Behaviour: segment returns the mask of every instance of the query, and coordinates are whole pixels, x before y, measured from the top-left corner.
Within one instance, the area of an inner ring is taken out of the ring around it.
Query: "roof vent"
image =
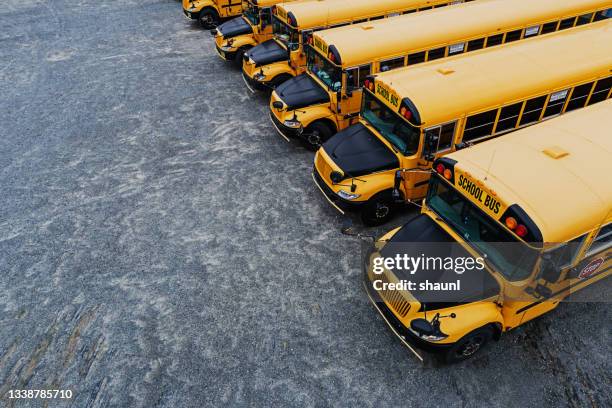
[[[370,30],[374,28],[373,26],[369,25],[365,25],[360,27],[363,28],[361,29],[368,31],[366,30]]]
[[[447,76],[445,75],[450,75],[456,72],[455,71],[455,70],[448,68],[439,68],[437,71],[441,74]]]
[[[550,157],[551,158],[557,160],[565,157],[569,155],[569,152],[568,152],[562,148],[557,146],[553,146],[543,150],[543,153]]]

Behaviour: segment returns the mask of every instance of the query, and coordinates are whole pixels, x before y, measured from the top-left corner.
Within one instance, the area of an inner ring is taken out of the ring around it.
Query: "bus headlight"
[[[296,120],[286,120],[283,122],[285,126],[286,126],[293,129],[298,129],[302,127],[302,123]]]
[[[342,198],[346,200],[354,200],[360,197],[362,195],[358,194],[354,194],[341,190],[336,194]]]
[[[260,73],[256,73],[254,76],[254,78],[255,80],[260,82],[265,80],[266,76],[264,74]]]
[[[449,336],[445,334],[441,332],[440,332],[433,334],[425,334],[419,333],[411,328],[407,328],[415,335],[420,338],[427,341],[434,342],[441,341],[447,338]]]

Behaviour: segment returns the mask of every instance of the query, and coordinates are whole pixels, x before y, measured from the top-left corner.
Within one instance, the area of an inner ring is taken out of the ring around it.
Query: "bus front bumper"
[[[303,128],[291,128],[285,125],[278,120],[272,111],[270,111],[270,118],[274,127],[281,137],[282,137],[288,142],[290,142],[290,139],[294,139],[298,137],[303,132]]]
[[[425,362],[426,353],[436,354],[446,352],[453,344],[434,344],[423,340],[415,335],[402,324],[384,302],[378,293],[373,288],[371,282],[368,278],[366,267],[364,269],[363,282],[364,288],[369,299],[391,330],[399,339],[421,362]]]
[[[186,19],[191,20],[197,20],[199,19],[200,11],[194,11],[186,9],[183,9],[183,12]]]
[[[261,82],[254,79],[249,76],[244,72],[243,71],[242,76],[244,81],[248,89],[254,93],[256,92],[254,91],[261,91],[263,92],[272,90],[270,86],[264,82]]]
[[[315,184],[324,196],[329,203],[341,213],[344,214],[347,212],[359,212],[367,202],[354,202],[343,199],[336,194],[324,181],[319,174],[315,166],[312,172],[312,177]]]
[[[215,47],[218,54],[221,58],[227,61],[231,61],[235,60],[236,55],[238,51],[225,51],[221,49],[217,44]]]

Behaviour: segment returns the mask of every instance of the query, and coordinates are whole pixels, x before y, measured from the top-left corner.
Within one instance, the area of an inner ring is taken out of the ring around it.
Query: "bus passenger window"
[[[385,17],[383,16],[375,16],[377,17],[372,17],[368,20],[370,21],[374,21],[377,20],[382,19]]]
[[[591,97],[587,105],[592,105],[592,104],[606,100],[610,91],[612,84],[612,76],[607,78],[601,79],[597,81],[595,88]]]
[[[380,70],[381,72],[385,72],[394,69],[405,66],[405,58],[403,57],[398,57],[400,58],[396,58],[384,61],[381,61],[380,66]]]
[[[492,135],[493,129],[497,115],[497,109],[496,109],[468,117],[466,122],[465,129],[462,140],[465,141],[469,141],[483,137]]]
[[[442,58],[445,56],[446,47],[442,47],[437,49],[429,50],[428,54],[428,58],[427,61],[430,61]]]
[[[444,125],[441,128],[439,145],[438,146],[438,151],[441,151],[450,149],[453,143],[454,136],[455,134],[456,122],[452,122]]]
[[[434,7],[421,7],[423,8],[419,8],[419,11],[429,10],[433,8]]]
[[[467,50],[468,52],[481,49],[484,48],[484,44],[485,40],[484,38],[482,38],[478,39],[472,40],[468,42],[468,46]]]
[[[405,11],[401,14],[408,14],[415,13],[416,11],[416,9],[412,9],[410,10]]]
[[[497,134],[515,128],[517,124],[521,109],[523,105],[523,101],[515,104],[503,107],[501,110],[500,115],[497,126],[495,132]]]
[[[568,112],[585,106],[587,99],[590,94],[591,90],[593,86],[593,82],[585,84],[575,87],[568,104],[566,108],[566,112]]]
[[[465,43],[457,43],[459,44],[450,45],[449,47],[448,56],[460,54],[464,52],[465,48]]]
[[[534,27],[529,27],[525,29],[524,39],[525,38],[526,38],[538,35],[540,30],[540,26],[532,26]]]
[[[515,41],[520,40],[521,36],[522,30],[517,30],[509,32],[506,34],[505,43],[507,43]]]
[[[370,76],[371,72],[371,66],[372,65],[368,64],[359,67],[359,87],[363,87],[364,83],[368,76]]]
[[[542,28],[541,33],[544,34],[555,32],[559,23],[558,21],[553,21],[555,22],[550,22],[543,25]]]
[[[587,256],[595,254],[603,251],[609,249],[612,245],[612,224],[609,224],[603,227],[602,227],[595,239],[594,239],[588,252]]]
[[[565,90],[553,93],[550,98],[548,104],[544,113],[543,118],[547,118],[551,116],[557,115],[561,113],[565,104],[566,99],[568,94],[568,90]]]
[[[355,89],[359,87],[359,72],[358,68],[352,68],[354,69],[350,69],[346,70],[347,86],[349,90]]]
[[[570,18],[562,20],[559,26],[559,30],[561,30],[573,27],[576,18],[575,17],[571,17],[573,18]]]
[[[503,34],[498,34],[489,37],[487,43],[486,47],[496,46],[502,43],[503,39]]]
[[[596,13],[594,19],[594,21],[600,21],[605,19],[612,18],[612,9],[606,9],[608,10],[603,10]]]
[[[590,23],[592,19],[593,15],[593,13],[589,13],[589,14],[582,15],[578,17],[578,19],[576,23],[576,26],[584,25]]]
[[[526,103],[522,117],[520,121],[520,126],[539,121],[540,116],[547,98],[547,96],[541,96],[530,100],[526,102]]]
[[[421,63],[425,61],[425,51],[421,52],[420,52],[408,55],[408,65],[413,65]]]

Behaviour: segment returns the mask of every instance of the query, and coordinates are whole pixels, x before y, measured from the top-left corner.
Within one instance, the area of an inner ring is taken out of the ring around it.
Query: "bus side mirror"
[[[542,279],[549,283],[557,283],[561,275],[561,271],[559,267],[555,263],[549,255],[545,254],[542,256],[541,267],[541,271],[540,275]]]
[[[435,158],[435,152],[438,145],[439,136],[432,133],[426,133],[424,142],[423,159],[431,163]]]

